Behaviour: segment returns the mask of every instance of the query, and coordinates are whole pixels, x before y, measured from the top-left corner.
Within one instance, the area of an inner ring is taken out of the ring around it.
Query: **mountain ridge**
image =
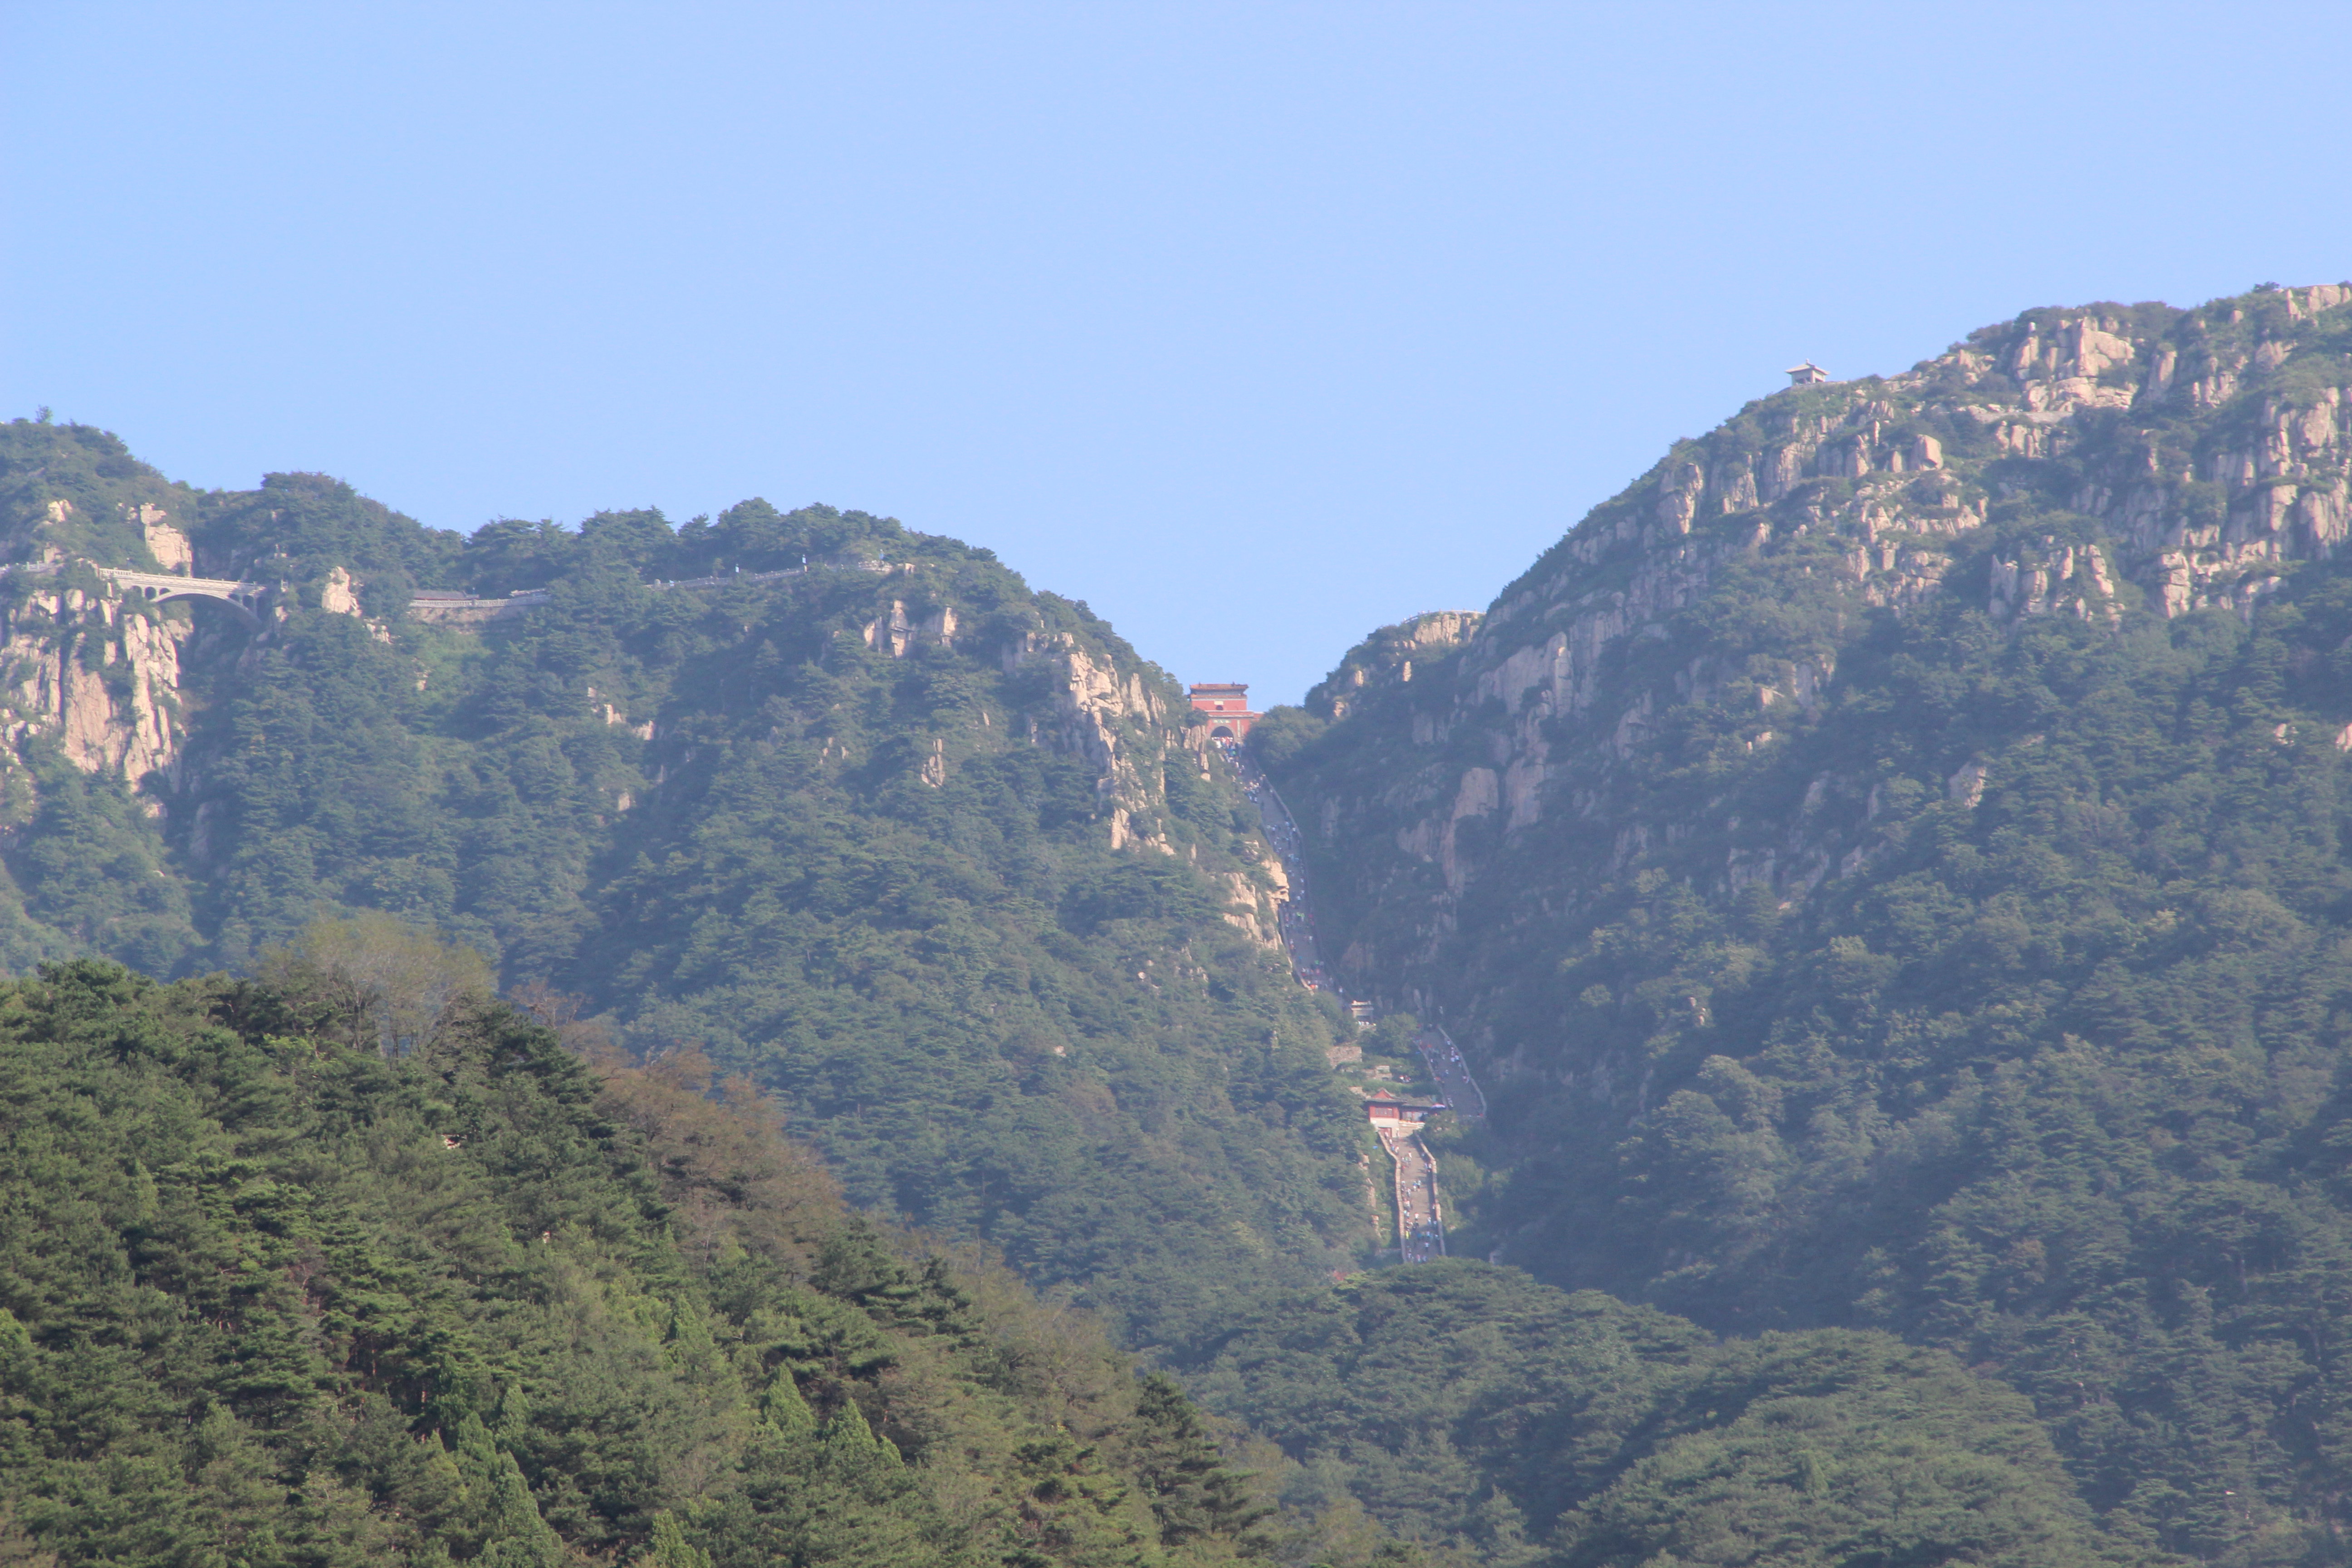
[[[830,507],[783,513],[757,500],[674,529],[654,511],[598,514],[575,531],[509,520],[462,539],[422,527],[321,476],[272,475],[257,491],[198,493],[167,484],[105,432],[20,421],[0,428],[0,538],[21,562],[59,555],[59,570],[0,583],[0,699],[14,705],[0,778],[0,960],[17,971],[96,951],[161,975],[251,964],[315,921],[374,910],[475,945],[506,984],[571,991],[646,1058],[693,1042],[803,1118],[861,1205],[998,1244],[1042,1281],[1083,1290],[1142,1346],[1187,1341],[1256,1275],[1328,1272],[1371,1244],[1355,1130],[1323,1057],[1339,1025],[1289,980],[1273,923],[1280,878],[1236,784],[1172,684],[1081,604],[1033,590],[984,551]],[[268,587],[250,619],[210,601],[154,603],[97,574],[99,564],[184,566]],[[414,614],[418,591],[446,586],[532,606],[473,626]],[[798,571],[888,558],[892,571]],[[1077,1164],[1112,1170],[1089,1198]]]
[[[1283,1446],[1283,1501],[1328,1520],[1359,1506],[1436,1554],[1501,1564],[1657,1560],[2330,1561],[2345,1527],[2336,1304],[2352,1298],[2352,1205],[2339,1157],[2352,1099],[2352,887],[2343,854],[2352,582],[2334,557],[2347,514],[2352,292],[2331,285],[2213,302],[2029,312],[1899,376],[1790,388],[1669,454],[1477,612],[1436,612],[1378,632],[1249,740],[1305,831],[1320,949],[1394,1014],[1370,1035],[1295,983],[1277,947],[1284,876],[1233,769],[1168,680],[1080,604],[1031,589],[983,551],[860,513],[750,502],[677,528],[651,510],[436,534],[320,475],[205,495],[168,484],[103,432],[22,422],[0,428],[0,540],[28,572],[0,586],[8,747],[0,761],[0,957],[13,969],[100,951],[168,975],[387,917],[470,942],[553,1017],[591,1016],[639,1063],[704,1064],[794,1119],[856,1205],[984,1244]],[[1351,1044],[1412,1071],[1409,1011],[1442,1017],[1492,1090],[1486,1123],[1430,1130],[1457,1248],[1495,1258],[1379,1271],[1363,1116],[1328,1065]],[[249,606],[155,603],[100,564],[268,584]]]

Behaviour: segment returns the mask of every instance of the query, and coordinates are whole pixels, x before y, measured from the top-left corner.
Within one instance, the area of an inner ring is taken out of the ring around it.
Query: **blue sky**
[[[678,520],[751,496],[864,508],[991,546],[1037,584],[1085,599],[1181,679],[1249,679],[1262,700],[1294,699],[1366,630],[1422,609],[1478,606],[1591,506],[1810,356],[1839,376],[1901,369],[1977,327],[2041,304],[2169,299],[2352,277],[2352,205],[2340,193],[2352,7],[2330,5],[58,5],[1,0],[0,416],[35,409],[113,428],[165,471],[205,486],[248,486],[268,469],[321,469],[439,527],[653,503]]]

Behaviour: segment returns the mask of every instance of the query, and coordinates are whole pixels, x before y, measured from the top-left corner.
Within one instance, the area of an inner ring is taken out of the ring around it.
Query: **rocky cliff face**
[[[0,730],[8,749],[5,765],[22,779],[30,745],[49,745],[83,773],[113,775],[137,789],[152,777],[149,810],[162,810],[160,790],[174,771],[184,733],[181,714],[181,660],[194,626],[185,608],[157,608],[130,598],[87,569],[89,563],[184,575],[194,569],[194,552],[184,526],[200,509],[196,495],[132,459],[118,439],[100,430],[16,421],[5,427],[0,445],[0,562],[37,565],[44,571],[0,584]]]
[[[1087,649],[1070,633],[1028,635],[1008,648],[1004,660],[1010,672],[1034,659],[1049,672],[1053,718],[1030,721],[1032,740],[1084,759],[1097,774],[1097,788],[1114,848],[1132,843],[1165,849],[1167,841],[1151,826],[1155,813],[1166,807],[1161,772],[1175,755],[1177,734],[1166,729],[1167,715],[1178,707],[1172,698],[1150,690],[1139,669],[1122,670],[1112,657]]]
[[[1167,850],[1167,840],[1152,826],[1168,808],[1162,770],[1187,747],[1183,705],[1158,671],[1147,671],[1130,654],[1079,631],[1051,628],[1038,622],[996,638],[995,662],[1006,677],[1033,676],[1042,686],[1044,706],[1015,720],[1028,742],[1083,760],[1095,775],[1099,812],[1114,848],[1135,844]],[[972,615],[945,597],[929,604],[887,595],[857,633],[866,647],[900,660],[925,647],[950,653],[986,647],[972,631]],[[942,740],[922,775],[937,788],[947,777],[947,749]]]
[[[191,625],[122,597],[93,581],[87,586],[61,585],[24,593],[0,615],[0,682],[5,682],[6,714],[0,730],[14,752],[37,738],[56,744],[66,760],[84,772],[113,774],[136,787],[152,777],[165,784],[177,759],[180,742],[180,656]]]
[[[85,773],[110,775],[150,797],[152,814],[163,815],[166,798],[176,784],[184,738],[182,662],[200,641],[189,602],[148,600],[143,590],[130,591],[86,560],[50,560],[15,575],[0,605],[0,679],[7,713],[0,731],[20,763],[27,743],[53,742],[64,759]],[[338,565],[318,588],[319,609],[364,620],[376,641],[390,642],[390,630],[380,621],[365,620],[353,575]],[[193,556],[184,536],[152,514],[142,521],[156,554],[185,574]],[[256,645],[266,645],[291,613],[284,594],[262,600],[269,619],[252,640],[216,645],[232,658]]]
[[[1043,678],[1049,708],[1024,721],[1029,742],[1083,760],[1095,775],[1099,815],[1113,847],[1176,855],[1166,824],[1172,807],[1167,780],[1171,770],[1196,776],[1203,785],[1228,765],[1214,752],[1205,724],[1191,722],[1192,712],[1163,674],[1135,660],[1131,653],[1072,631],[1038,629],[1024,631],[1003,643],[998,659],[1008,677],[1030,671]],[[1227,921],[1270,952],[1281,948],[1276,905],[1286,892],[1279,861],[1267,854],[1245,871],[1202,867],[1228,900]],[[957,624],[954,608],[942,606],[916,625],[907,622],[902,605],[893,601],[890,624],[908,624],[907,642],[931,640],[951,647]],[[1185,851],[1197,866],[1201,858],[1195,846]]]
[[[1325,892],[1355,982],[1409,1000],[1439,991],[1440,955],[1489,873],[1516,861],[1547,822],[1607,844],[1595,869],[1609,876],[1701,825],[1664,820],[1624,791],[1641,759],[1697,711],[1715,715],[1741,755],[1762,763],[1795,721],[1818,712],[1845,649],[1881,616],[1903,616],[1930,600],[1965,602],[2002,626],[2054,614],[2118,625],[2126,615],[2170,619],[2217,609],[2243,617],[2303,570],[2336,556],[2352,524],[2352,285],[2263,290],[2187,311],[2157,305],[2032,310],[1899,374],[1788,389],[1754,403],[1708,437],[1679,445],[1632,487],[1588,516],[1480,616],[1438,615],[1374,635],[1308,700],[1350,739],[1285,784],[1334,858]],[[1834,826],[1847,782],[1813,779],[1791,828],[1710,828],[1723,842],[1705,890],[1720,899],[1759,886],[1792,903],[1864,857],[1869,798]],[[1982,789],[1983,759],[1955,758],[1952,790]],[[1559,897],[1518,889],[1538,913]]]

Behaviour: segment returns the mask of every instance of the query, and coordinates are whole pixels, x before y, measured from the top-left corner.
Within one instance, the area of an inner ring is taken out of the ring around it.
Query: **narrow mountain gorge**
[[[2352,879],[2342,841],[2352,720],[2352,583],[2340,556],[2352,515],[2352,288],[2264,289],[2189,310],[2154,305],[2033,310],[1898,375],[1788,387],[1669,455],[1577,526],[1482,614],[1435,614],[1374,634],[1297,709],[1270,714],[1251,742],[1307,826],[1324,943],[1350,987],[1444,1020],[1489,1089],[1494,1115],[1439,1151],[1472,1249],[1562,1285],[1652,1303],[1723,1331],[1875,1329],[1945,1351],[2031,1398],[2079,1489],[2115,1534],[2220,1562],[2333,1561],[2347,1520],[2342,1321],[2352,1294],[2352,1211],[2338,1131],[2352,1102]]]
[[[1437,611],[1377,632],[1230,755],[1175,685],[1082,604],[1033,589],[985,550],[829,506],[430,530],[318,474],[197,492],[88,426],[0,425],[0,1560],[81,1563],[1168,1563],[1255,1559],[1308,1568],[2340,1563],[2352,1513],[2343,1327],[2352,1305],[2352,875],[2343,846],[2352,738],[2352,286],[2030,312],[1898,375],[1791,385],[1674,450],[1479,611]],[[1366,1122],[1375,1087],[1442,1100],[1418,1043],[1451,1039],[1485,1090],[1484,1117],[1376,1099],[1405,1162]]]

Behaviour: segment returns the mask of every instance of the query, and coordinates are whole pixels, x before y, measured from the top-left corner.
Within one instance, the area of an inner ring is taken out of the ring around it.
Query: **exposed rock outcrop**
[[[363,610],[356,591],[356,581],[347,569],[338,564],[331,569],[327,578],[320,587],[320,608],[326,612],[358,617],[363,616]]]
[[[5,732],[12,746],[37,734],[54,740],[68,761],[86,772],[113,773],[136,786],[153,773],[170,773],[180,753],[180,649],[190,626],[104,590],[63,585],[26,595],[0,616],[0,672],[8,709]]]
[[[194,575],[194,556],[191,542],[182,531],[168,521],[168,515],[162,508],[142,503],[137,511],[146,544],[161,572],[186,575]]]
[[[1088,647],[1075,633],[1038,631],[1025,632],[1006,645],[1001,658],[1007,674],[1041,662],[1052,672],[1053,721],[1032,725],[1031,739],[1084,759],[1096,773],[1097,796],[1115,847],[1132,842],[1165,848],[1163,837],[1135,824],[1162,807],[1162,791],[1153,783],[1177,740],[1166,728],[1171,708],[1136,669],[1122,670],[1117,658]]]

